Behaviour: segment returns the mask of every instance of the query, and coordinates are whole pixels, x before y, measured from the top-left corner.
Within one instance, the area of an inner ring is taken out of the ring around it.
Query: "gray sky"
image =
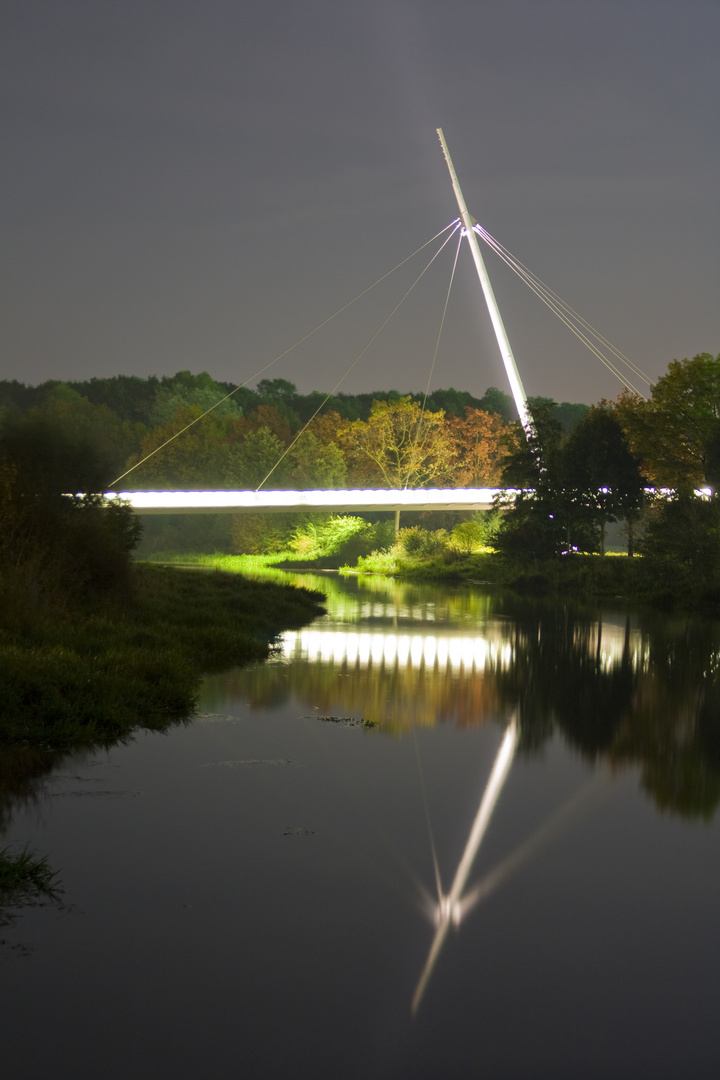
[[[45,379],[208,370],[214,377],[241,382],[453,220],[457,210],[435,129],[443,127],[471,211],[486,228],[653,378],[673,359],[720,349],[718,245],[718,53],[720,4],[713,0],[347,0],[61,0],[6,0],[4,11],[4,304],[1,376],[35,384]],[[486,260],[527,392],[576,402],[615,396],[621,386],[490,252]],[[428,379],[454,254],[454,240],[348,378],[343,390],[422,389]],[[468,250],[463,245],[431,385],[481,392],[490,384],[508,388]],[[291,379],[303,391],[331,388],[424,264],[420,259],[265,375]]]

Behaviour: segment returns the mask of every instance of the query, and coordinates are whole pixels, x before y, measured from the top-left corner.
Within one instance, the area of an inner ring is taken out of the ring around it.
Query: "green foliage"
[[[349,515],[331,516],[323,520],[308,523],[296,530],[289,544],[290,548],[305,559],[314,559],[338,553],[349,538],[370,527],[363,518]]]
[[[565,435],[551,400],[534,399],[533,430],[509,458],[504,473],[504,482],[518,489],[501,499],[507,511],[497,539],[498,548],[505,554],[514,557],[548,558],[574,551],[605,553],[605,524],[623,519],[629,523],[629,553],[632,553],[633,526],[642,508],[646,481],[637,459],[630,449],[616,414],[608,406],[594,407],[586,411],[569,436]]]
[[[452,546],[463,552],[470,554],[493,546],[494,541],[502,523],[502,518],[500,513],[496,508],[491,511],[477,511],[468,519],[457,524],[452,530],[450,539]]]
[[[301,434],[289,451],[288,456],[291,471],[290,476],[291,488],[299,490],[332,489],[342,488],[345,484],[347,475],[347,467],[343,453],[337,444],[323,442],[308,430]]]
[[[495,387],[489,387],[481,399],[474,406],[483,411],[500,415],[505,422],[508,423],[517,419],[517,413],[514,402],[511,396]]]
[[[401,529],[397,539],[397,549],[401,554],[419,557],[435,556],[447,548],[448,534],[443,528],[432,532],[418,526],[414,526],[409,528]]]
[[[285,445],[268,427],[262,426],[257,429],[248,431],[237,445],[226,451],[225,480],[228,487],[240,490],[255,490],[264,481],[270,472],[276,466],[267,486],[271,489],[281,489],[286,486],[290,463],[286,460],[277,465],[285,450]]]
[[[687,602],[692,598],[720,601],[720,498],[706,499],[689,494],[682,494],[673,499],[658,501],[649,517],[641,549],[655,579],[657,594],[669,603]]]
[[[292,513],[288,514],[278,513],[242,513],[232,516],[230,549],[233,554],[258,554],[283,552],[287,550],[291,537],[302,521],[306,520],[307,515]]]
[[[223,400],[228,394],[227,388],[213,380],[206,371],[194,376],[190,371],[182,371],[171,377],[165,377],[160,381],[152,402],[147,411],[147,422],[153,426],[159,426],[172,420],[179,410],[196,407],[201,413],[212,408],[212,414],[215,419],[225,417],[235,418],[241,416],[241,410],[234,396]]]
[[[392,522],[381,522],[372,524],[358,516],[344,515],[325,517],[317,516],[314,521],[307,522],[296,530],[289,543],[293,552],[305,561],[322,560],[326,568],[353,563],[376,548],[391,543],[394,538],[394,528]]]
[[[671,361],[666,374],[653,386],[650,401],[644,401],[628,393],[621,396],[616,407],[632,446],[654,484],[686,490],[720,483],[720,356],[703,353],[689,359]]]

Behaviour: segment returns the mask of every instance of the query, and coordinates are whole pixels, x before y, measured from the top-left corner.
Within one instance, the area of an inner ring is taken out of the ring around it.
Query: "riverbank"
[[[383,575],[409,582],[418,582],[493,586],[533,595],[557,594],[594,599],[611,598],[646,604],[664,610],[692,610],[717,615],[720,611],[720,583],[698,580],[672,560],[653,560],[616,553],[603,556],[576,553],[548,560],[511,559],[491,550],[469,553],[438,545],[438,550],[405,551],[400,543],[392,547],[358,559],[355,564],[337,565],[337,560],[325,558],[306,560],[292,551],[265,555],[183,554],[164,554],[163,559],[170,563],[218,568],[233,573],[253,573],[264,570],[316,571],[337,570],[342,574]]]
[[[616,554],[601,555],[575,553],[552,559],[520,560],[489,552],[470,554],[445,550],[437,554],[408,555],[391,550],[359,559],[352,572],[390,575],[406,581],[478,584],[498,586],[520,593],[573,595],[578,598],[620,598],[666,610],[692,610],[717,615],[720,611],[720,582],[692,577],[686,568],[672,560],[662,560]]]
[[[123,738],[139,727],[158,728],[192,714],[202,674],[266,657],[276,634],[306,624],[322,611],[322,595],[307,590],[249,580],[236,574],[188,572],[177,567],[135,565],[124,596],[50,608],[25,621],[12,611],[0,626],[0,675],[4,697],[0,719],[0,747],[65,751]]]

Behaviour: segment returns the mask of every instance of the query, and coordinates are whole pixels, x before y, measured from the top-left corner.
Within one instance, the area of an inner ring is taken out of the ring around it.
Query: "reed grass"
[[[26,847],[15,854],[8,848],[0,849],[0,904],[15,903],[25,898],[43,897],[52,900],[57,900],[61,890],[57,872],[52,871],[46,857],[38,855]]]

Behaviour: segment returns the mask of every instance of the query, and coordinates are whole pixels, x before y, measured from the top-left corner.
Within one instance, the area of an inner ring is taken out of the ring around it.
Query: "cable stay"
[[[442,130],[437,129],[458,205],[460,216],[383,274],[259,369],[111,482],[112,488],[250,383],[266,372],[441,237],[445,237],[435,253],[408,289],[348,366],[343,374],[255,490],[260,490],[367,351],[445,247],[457,230],[460,234],[417,428],[416,443],[420,440],[421,427],[437,358],[462,238],[467,237],[520,419],[528,437],[532,434],[533,425],[524,389],[477,241],[479,236],[575,335],[616,378],[641,398],[646,397],[606,353],[611,355],[637,378],[652,386],[652,380],[645,373],[482,227],[468,211]]]
[[[269,472],[254,491],[259,491],[284,459],[323,408],[327,402],[336,392],[354,368],[405,301],[440,254],[459,227],[459,222],[455,221],[448,227],[453,229],[406,291],[394,306],[349,365],[341,377],[335,385],[328,393],[309,419],[296,435]]]
[[[594,338],[636,376],[651,387],[652,379],[617,348],[557,294],[545,284],[516,257],[498,241],[479,223],[475,223],[473,229],[487,244],[539,298],[611,372],[620,381],[639,396],[645,398],[645,394],[629,381],[619,368],[611,361],[591,339]]]
[[[231,398],[240,390],[269,370],[276,364],[330,323],[336,318],[406,264],[436,240],[448,231],[451,237],[459,225],[459,220],[455,219],[414,251],[376,279],[373,283],[358,293],[329,316],[320,322],[271,360],[257,370],[189,423],[111,482],[110,486],[113,487],[205,417]],[[448,237],[440,250],[444,247]]]

